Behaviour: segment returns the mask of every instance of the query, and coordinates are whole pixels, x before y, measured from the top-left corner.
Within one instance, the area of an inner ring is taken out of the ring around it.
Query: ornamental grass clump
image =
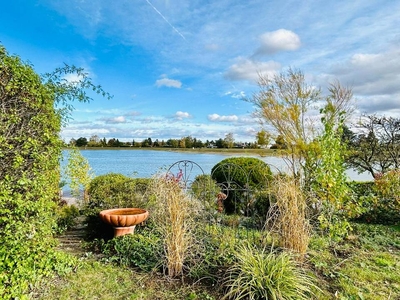
[[[152,222],[156,229],[159,230],[162,236],[164,247],[165,261],[164,268],[170,278],[183,275],[185,263],[189,258],[191,251],[195,244],[195,220],[200,210],[196,200],[189,197],[179,185],[179,178],[171,177],[160,177],[153,180],[152,195],[157,200],[152,211],[150,211]]]
[[[278,234],[280,245],[284,248],[292,250],[299,254],[301,259],[303,257],[307,250],[310,237],[310,230],[309,223],[306,217],[306,203],[304,195],[296,181],[294,179],[287,177],[281,177],[277,176],[272,186],[273,193],[276,198],[276,202],[272,208],[270,209],[266,224],[266,228]]]
[[[236,261],[228,270],[224,284],[226,289],[226,293],[222,299],[250,299],[254,300],[269,299],[312,299],[315,293],[320,290],[314,283],[312,278],[303,271],[290,253],[286,252],[279,252],[272,250],[260,250],[248,245],[240,246],[236,254]]]

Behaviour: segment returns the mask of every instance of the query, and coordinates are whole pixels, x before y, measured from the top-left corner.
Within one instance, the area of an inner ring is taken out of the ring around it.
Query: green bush
[[[267,190],[261,190],[256,192],[254,196],[256,200],[253,206],[254,215],[253,216],[254,222],[256,222],[258,228],[260,228],[264,226],[271,206],[273,203],[276,203],[276,199],[275,195],[274,195]]]
[[[211,173],[212,178],[221,186],[223,191],[227,193],[227,197],[224,201],[224,208],[227,213],[253,214],[253,210],[255,203],[259,200],[264,201],[260,198],[257,198],[258,192],[267,188],[273,177],[270,167],[264,162],[256,158],[248,157],[234,157],[225,159],[218,163],[212,168]],[[265,196],[261,198],[265,200]]]
[[[132,178],[116,173],[108,173],[110,174],[101,175],[96,177],[91,181],[88,189],[89,197],[88,207],[95,208],[107,209],[120,207],[136,207],[142,203],[142,197],[150,183],[150,179]]]
[[[262,251],[250,246],[241,246],[236,253],[236,261],[228,270],[224,284],[226,289],[226,293],[223,299],[312,299],[314,291],[319,290],[314,283],[312,278],[303,271],[289,253],[262,250]]]
[[[216,180],[212,179],[210,175],[203,175],[198,175],[195,179],[191,186],[191,190],[194,196],[201,201],[204,206],[206,215],[205,217],[209,220],[214,220],[217,214],[218,206],[216,200],[217,195],[222,189],[218,186]]]
[[[204,280],[214,284],[222,280],[223,276],[230,265],[232,265],[235,259],[234,254],[236,246],[235,232],[229,228],[225,230],[218,225],[209,228],[205,231],[197,232],[197,236],[198,240],[201,240],[201,247],[198,248],[198,251],[189,264],[189,277],[195,280]]]
[[[56,232],[61,233],[69,229],[75,225],[75,221],[76,219],[80,214],[79,209],[74,205],[64,205],[60,207],[59,207],[57,211],[57,227]]]
[[[138,268],[144,271],[150,271],[155,269],[161,265],[160,257],[163,255],[163,245],[160,237],[148,231],[143,231],[141,232],[136,232],[132,235],[130,234],[121,236],[108,241],[102,245],[101,252],[107,257],[107,261],[115,262],[122,265],[131,267]]]
[[[189,277],[197,281],[204,281],[211,285],[221,282],[228,268],[233,265],[236,260],[235,254],[239,245],[245,240],[254,246],[261,247],[261,244],[268,243],[263,237],[259,230],[251,230],[240,226],[236,228],[221,226],[220,223],[201,228],[196,231],[196,240],[200,244],[195,247],[190,260],[187,265],[189,272]],[[230,219],[234,218],[233,222],[239,221],[240,224],[240,219],[247,219],[244,217],[239,217],[235,215],[223,215],[222,223],[229,222],[225,218]]]
[[[75,99],[85,103],[91,99],[86,93],[87,89],[108,96],[99,86],[94,85],[84,72],[78,68],[65,66],[42,76],[37,75],[32,66],[21,61],[19,57],[9,55],[4,47],[0,45],[0,197],[0,299],[24,299],[30,288],[42,277],[67,269],[71,262],[54,250],[56,243],[53,236],[56,225],[56,210],[59,199],[60,165],[62,142],[59,137],[62,124],[66,121],[73,107],[70,102]],[[71,83],[64,78],[66,74],[76,74],[80,81]]]
[[[354,182],[349,183],[350,187],[353,192],[354,202],[360,212],[355,220],[369,223],[380,224],[396,224],[400,222],[400,207],[398,202],[395,197],[390,197],[380,192],[380,188],[379,184],[383,182],[378,181]],[[385,178],[381,179],[384,183]]]
[[[393,169],[375,178],[375,182],[374,189],[378,196],[378,200],[375,204],[374,210],[377,212],[379,219],[383,220],[384,223],[396,224],[396,223],[400,222],[400,169]]]
[[[83,209],[87,225],[86,229],[87,239],[101,238],[107,240],[113,238],[113,228],[101,221],[98,215],[101,210],[115,208],[132,207],[147,208],[147,199],[144,197],[151,182],[151,179],[137,178],[131,178],[120,174],[111,173],[95,177],[90,183],[88,190],[89,200],[87,204]]]
[[[54,106],[54,94],[52,89],[45,85],[30,65],[24,63],[17,57],[8,55],[5,49],[0,45],[0,180],[0,299],[19,298],[26,294],[30,285],[34,284],[40,277],[48,275],[63,262],[57,262],[54,246],[53,229],[55,225],[55,210],[57,206],[55,202],[58,198],[59,170],[59,160],[61,152],[61,142],[58,135],[61,127],[61,118]]]

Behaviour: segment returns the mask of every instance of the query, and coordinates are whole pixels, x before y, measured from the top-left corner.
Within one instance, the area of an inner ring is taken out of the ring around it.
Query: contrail
[[[167,20],[161,13],[162,12],[158,11],[156,7],[154,7],[154,5],[148,0],[145,1],[161,16],[172,28],[173,28],[175,32],[179,34],[184,40],[186,40],[184,36]]]

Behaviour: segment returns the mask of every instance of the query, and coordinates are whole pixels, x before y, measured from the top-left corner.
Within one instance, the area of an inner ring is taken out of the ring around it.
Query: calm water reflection
[[[201,166],[205,174],[210,174],[213,166],[222,160],[228,157],[239,156],[244,156],[237,154],[220,154],[198,153],[167,151],[141,150],[122,150],[82,150],[81,153],[88,161],[92,169],[96,176],[112,172],[122,174],[133,177],[150,177],[169,168],[174,163],[181,160],[189,160],[194,162]],[[286,171],[287,167],[283,159],[278,157],[269,157],[251,156],[261,159],[270,165],[272,170],[280,169]],[[358,175],[355,171],[349,170],[348,174],[351,180],[371,180],[367,174]],[[67,158],[67,150],[64,150],[64,157]],[[61,165],[66,164],[65,158]]]

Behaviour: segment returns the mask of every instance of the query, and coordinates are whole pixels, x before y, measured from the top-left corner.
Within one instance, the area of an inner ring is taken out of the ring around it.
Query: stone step
[[[81,223],[83,223],[83,219],[82,217],[78,217],[76,221],[76,223],[74,227],[68,230],[58,237],[59,243],[58,249],[77,255],[84,254],[84,250],[82,247],[82,242],[84,241],[85,231],[84,232],[85,226]]]

